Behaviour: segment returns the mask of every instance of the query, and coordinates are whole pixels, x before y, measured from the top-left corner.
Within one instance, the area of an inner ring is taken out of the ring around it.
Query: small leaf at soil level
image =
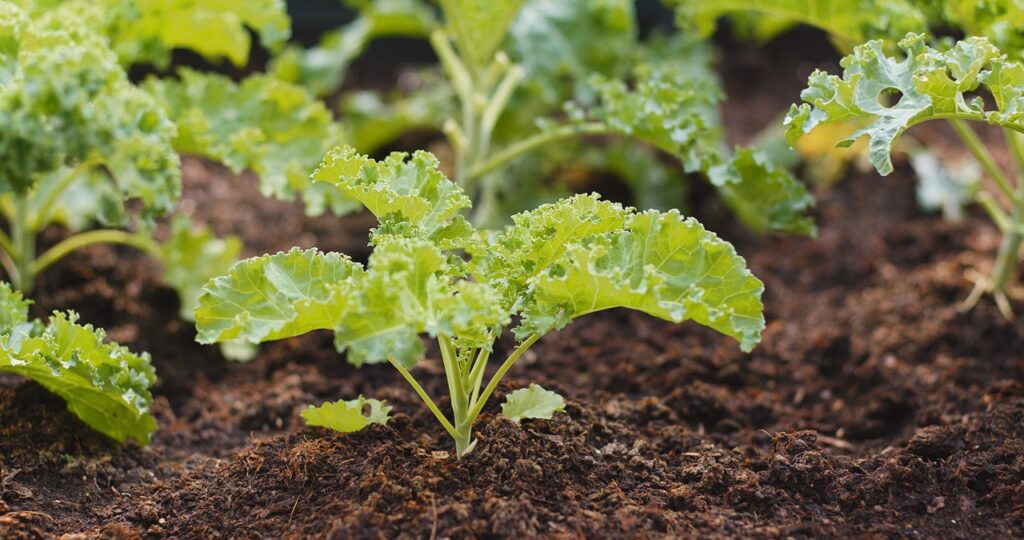
[[[308,426],[315,427],[323,427],[343,433],[357,432],[372,423],[383,425],[387,424],[392,407],[387,405],[385,401],[360,397],[354,400],[343,400],[325,403],[317,407],[310,406],[299,414],[305,419]],[[364,411],[368,406],[369,412]]]
[[[502,406],[502,414],[508,418],[518,422],[524,419],[551,419],[554,413],[565,411],[565,401],[563,397],[553,391],[547,390],[536,384],[531,384],[528,388],[516,390],[507,396],[506,401]]]

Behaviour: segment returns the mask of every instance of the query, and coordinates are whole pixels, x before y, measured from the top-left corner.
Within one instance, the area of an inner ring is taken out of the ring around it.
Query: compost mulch
[[[733,224],[717,203],[697,190],[693,212],[731,241],[766,285],[765,341],[750,355],[742,354],[731,340],[693,324],[673,325],[635,313],[614,311],[589,316],[542,340],[509,375],[477,426],[478,446],[466,459],[457,462],[448,438],[401,378],[387,366],[350,367],[334,350],[329,334],[315,334],[264,345],[257,359],[247,364],[225,362],[216,348],[196,345],[192,327],[178,318],[178,300],[160,281],[158,265],[127,249],[94,247],[49,270],[39,285],[35,315],[69,307],[134,350],[149,350],[160,375],[153,408],[160,426],[149,446],[119,446],[92,432],[67,411],[62,401],[32,382],[0,375],[0,538],[228,538],[701,537],[834,537],[1003,538],[1024,536],[1024,321],[1005,321],[989,300],[966,314],[956,308],[971,289],[963,271],[990,264],[999,236],[979,215],[955,225],[917,210],[911,176],[902,166],[892,178],[857,173],[818,195],[819,238],[753,237]],[[186,160],[183,210],[221,233],[241,234],[251,255],[301,246],[343,251],[363,260],[372,216],[304,218],[300,206],[260,198],[253,179],[195,159]],[[766,123],[796,97],[810,68],[770,49],[726,55],[723,72],[732,103],[726,117],[732,140],[744,142],[754,118]],[[391,423],[346,436],[304,427],[298,413],[307,405],[360,394],[386,399],[396,408]],[[559,391],[569,400],[566,412],[548,421],[513,422],[496,415],[503,393],[532,382]],[[414,371],[434,396],[444,394],[443,373],[436,349]],[[785,90],[755,100],[757,87],[770,84]],[[506,336],[497,348],[508,352],[512,340]]]

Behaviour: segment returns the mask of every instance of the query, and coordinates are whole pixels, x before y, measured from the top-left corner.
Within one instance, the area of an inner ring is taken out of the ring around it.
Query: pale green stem
[[[499,368],[486,387],[478,399],[474,402],[471,410],[466,420],[472,424],[480,413],[489,398],[507,372],[515,363],[536,341],[540,339],[541,335],[535,334],[527,338],[505,361]]]
[[[16,259],[17,255],[16,250],[12,241],[10,237],[4,231],[0,230],[0,248],[9,255],[12,260]]]
[[[1014,190],[1011,183],[978,136],[968,123],[959,119],[949,119],[950,124],[971,152],[996,183],[1002,193],[1009,199],[1014,200]]]
[[[1018,188],[1016,196],[1013,202],[1013,210],[1010,216],[1010,226],[1003,236],[994,266],[991,278],[993,293],[1003,293],[1014,274],[1019,262],[1019,252],[1024,236],[1021,232],[1019,224],[1024,223],[1024,182]]]
[[[455,428],[444,415],[422,387],[408,371],[391,358],[386,358],[390,364],[397,369],[406,381],[410,384],[421,399],[442,425],[451,437],[458,439],[458,433]]]
[[[153,240],[145,236],[125,231],[108,229],[99,229],[76,234],[58,243],[39,256],[30,267],[31,276],[37,275],[53,264],[76,250],[92,245],[101,244],[118,244],[130,246],[151,254],[158,254],[160,248]]]
[[[0,249],[0,265],[2,265],[13,285],[14,277],[18,271],[17,265],[13,258],[11,253],[5,250]]]
[[[989,216],[995,224],[1002,234],[1008,233],[1013,227],[1010,217],[1003,209],[991,194],[983,191],[977,195],[976,200],[981,207]]]
[[[1018,188],[1020,187],[1020,183],[1024,182],[1024,135],[1018,132],[1007,129],[1004,129],[1004,135],[1017,167],[1018,177]]]
[[[27,296],[31,294],[34,286],[34,274],[33,270],[36,254],[36,240],[35,233],[30,226],[30,207],[28,197],[24,195],[15,195],[14,218],[11,224],[12,234],[12,240],[15,256],[13,257],[16,264],[16,274],[11,276],[14,286]]]
[[[459,174],[466,174],[490,153],[491,136],[498,120],[505,109],[513,93],[526,74],[521,66],[516,65],[507,70],[485,107],[480,117],[479,140],[474,153],[465,164],[470,169]],[[472,220],[477,225],[489,226],[493,224],[498,205],[498,177],[494,173],[481,177],[469,177],[464,180],[470,182],[476,178],[480,178],[480,199]]]
[[[472,101],[472,86],[470,73],[455,51],[447,34],[442,30],[436,30],[430,34],[429,40],[443,68],[448,74],[456,91],[464,101]]]
[[[1021,231],[1021,225],[1024,221],[1024,179],[1019,178],[1015,191],[1009,195],[1013,209],[1010,215],[999,228],[1003,229],[1003,236],[991,276],[992,291],[998,295],[1004,293],[1019,264],[1019,252],[1024,236]],[[1019,133],[1005,130],[1005,136],[1019,172],[1024,176],[1024,144]]]
[[[452,405],[455,425],[458,427],[466,412],[467,406],[466,397],[462,381],[461,371],[459,367],[455,349],[450,338],[441,334],[438,338],[452,402]]]
[[[582,135],[604,134],[613,132],[611,128],[600,122],[567,125],[529,137],[509,146],[482,162],[474,166],[468,173],[469,178],[476,178],[494,171],[509,161],[523,154],[546,144]]]
[[[455,432],[456,453],[459,458],[463,457],[472,447],[472,422],[467,420],[468,405],[466,390],[462,383],[462,377],[454,345],[448,337],[443,335],[438,337],[445,365],[445,369],[451,395]]]
[[[471,388],[470,404],[474,404],[477,402],[487,364],[492,351],[488,349],[481,349],[475,361],[469,376],[469,384],[467,388]]]
[[[474,348],[469,350],[467,355],[465,355],[466,361],[463,363],[460,359],[459,366],[461,379],[460,380],[466,394],[468,395],[471,382],[470,378],[472,369],[474,365],[473,360],[479,351]]]

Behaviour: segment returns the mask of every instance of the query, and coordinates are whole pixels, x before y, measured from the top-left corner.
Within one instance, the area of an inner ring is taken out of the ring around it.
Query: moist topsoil
[[[612,311],[588,316],[540,341],[513,369],[477,425],[477,448],[461,462],[455,459],[450,440],[399,375],[387,366],[350,367],[333,349],[330,334],[314,334],[265,345],[249,364],[227,363],[216,348],[196,345],[194,329],[179,319],[176,295],[160,282],[158,265],[128,249],[96,247],[75,255],[49,270],[39,283],[35,315],[69,307],[134,350],[150,350],[159,374],[153,409],[160,426],[149,446],[114,444],[77,421],[60,400],[26,379],[0,375],[0,537],[213,538],[644,537],[842,537],[995,538],[1024,536],[1024,323],[1004,320],[989,300],[966,314],[956,308],[971,289],[964,270],[988,267],[1000,239],[980,215],[954,225],[917,209],[911,176],[903,166],[890,179],[855,172],[834,188],[818,190],[819,238],[753,237],[736,227],[715,199],[697,189],[692,211],[735,245],[767,287],[765,341],[749,356],[727,338],[693,324],[674,325],[632,312]],[[250,175],[237,177],[217,166],[188,158],[182,210],[224,234],[242,235],[249,255],[312,245],[366,259],[371,216],[304,218],[300,206],[261,198]],[[762,50],[728,49],[722,70],[730,100],[724,114],[732,141],[741,143],[794,100],[814,63],[772,56],[793,43]],[[396,409],[390,423],[347,436],[305,427],[298,415],[304,406],[361,394],[388,400]],[[548,421],[512,422],[496,414],[504,393],[534,381],[567,396],[567,411]],[[434,396],[445,393],[441,364],[435,349],[413,371]],[[496,352],[508,352],[513,342],[505,336]],[[57,241],[63,233],[51,230],[43,243]]]

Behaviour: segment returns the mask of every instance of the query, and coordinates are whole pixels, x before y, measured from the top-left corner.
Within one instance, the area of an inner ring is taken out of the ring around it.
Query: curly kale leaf
[[[330,210],[337,214],[349,212],[357,207],[339,191],[326,185],[313,185],[307,177],[325,152],[339,142],[342,133],[326,107],[305,89],[267,75],[253,75],[238,84],[223,76],[182,69],[177,80],[151,78],[146,81],[144,88],[157,98],[177,124],[179,132],[173,145],[181,152],[202,155],[221,161],[237,172],[250,168],[259,175],[260,189],[266,195],[289,200],[300,193],[306,205],[307,213],[314,215]]]
[[[891,154],[895,141],[910,127],[934,119],[963,119],[979,121],[1024,132],[1024,64],[1007,59],[987,38],[973,37],[959,42],[952,48],[943,52],[928,46],[923,35],[911,34],[899,43],[903,56],[886,55],[881,41],[872,41],[858,47],[840,62],[844,70],[842,77],[816,70],[810,77],[807,88],[800,94],[805,103],[792,107],[786,119],[787,138],[792,144],[819,125],[861,120],[868,124],[838,143],[845,147],[864,135],[869,138],[869,159],[881,175],[889,175],[893,170]],[[973,94],[982,90],[990,94],[995,107],[989,107],[981,97]]]
[[[0,60],[0,133],[0,193],[24,193],[34,188],[44,175],[56,172],[64,166],[103,170],[112,180],[120,199],[138,198],[148,212],[159,213],[172,209],[180,192],[179,158],[171,145],[175,127],[152,98],[131,84],[103,39],[75,20],[70,20],[57,27],[33,20],[5,3],[5,20],[15,23],[0,25],[0,43],[4,44]]]
[[[28,302],[7,284],[0,282],[0,306],[4,315],[0,321],[0,370],[31,378],[66,401],[70,411],[94,429],[120,442],[132,438],[141,443],[147,443],[156,426],[156,419],[148,412],[152,398],[149,389],[156,379],[148,354],[135,354],[120,345],[105,342],[104,332],[89,325],[77,324],[77,314],[55,312],[44,327],[41,321],[28,322]]]

